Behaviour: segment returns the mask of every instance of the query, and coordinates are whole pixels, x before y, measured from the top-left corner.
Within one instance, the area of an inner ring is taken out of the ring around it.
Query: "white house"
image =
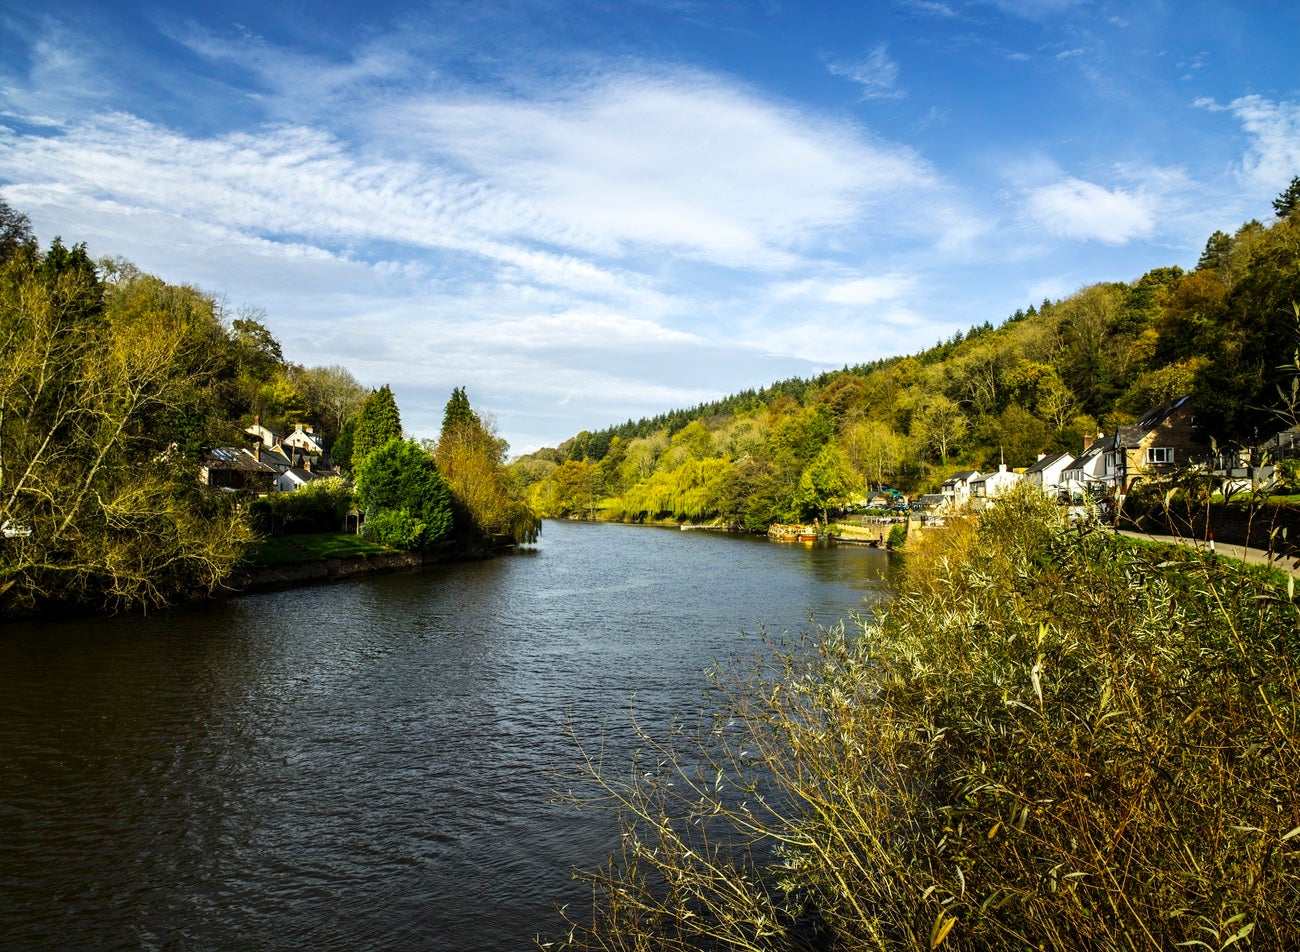
[[[1100,436],[1086,448],[1083,453],[1063,470],[1061,487],[1070,493],[1072,498],[1083,498],[1087,487],[1093,485],[1113,488],[1116,476],[1116,459],[1115,455],[1117,444],[1115,436]]]
[[[276,490],[280,492],[292,492],[312,481],[323,477],[306,468],[300,467],[293,467],[285,470],[276,477],[275,484]]]
[[[1064,473],[1075,461],[1073,454],[1066,452],[1050,455],[1040,454],[1036,462],[1024,471],[1024,479],[1052,497],[1060,494],[1064,487]]]
[[[283,445],[297,448],[309,456],[316,457],[323,455],[325,449],[319,438],[314,434],[313,429],[309,424],[297,423],[294,431],[283,438]]]
[[[981,475],[977,470],[959,472],[952,475],[941,485],[941,493],[947,507],[960,507],[970,500],[971,492],[970,483]]]
[[[971,499],[979,506],[987,506],[995,499],[1005,494],[1017,483],[1023,478],[1021,474],[1008,470],[1005,464],[1000,464],[997,472],[978,475],[969,481],[969,490]]]

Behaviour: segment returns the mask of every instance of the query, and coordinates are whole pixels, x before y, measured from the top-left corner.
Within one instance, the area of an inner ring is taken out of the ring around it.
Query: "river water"
[[[700,709],[708,666],[756,646],[740,633],[807,631],[810,612],[823,625],[869,610],[888,592],[888,555],[874,550],[792,546],[710,533],[551,521],[539,545],[496,559],[322,587],[257,595],[146,617],[0,627],[0,949],[325,949],[520,950],[561,929],[556,903],[589,904],[590,893],[569,879],[573,866],[596,867],[616,845],[612,818],[554,801],[555,772],[572,769],[578,755],[565,723],[588,742],[609,734],[608,759],[626,759],[618,740],[630,706],[652,724]]]

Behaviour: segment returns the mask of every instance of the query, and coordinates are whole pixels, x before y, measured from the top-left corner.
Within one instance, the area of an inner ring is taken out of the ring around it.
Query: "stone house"
[[[1185,396],[1148,411],[1134,424],[1118,428],[1108,464],[1113,473],[1113,485],[1117,493],[1126,493],[1138,482],[1145,478],[1168,476],[1181,469],[1207,462],[1210,447],[1204,440],[1189,397]]]

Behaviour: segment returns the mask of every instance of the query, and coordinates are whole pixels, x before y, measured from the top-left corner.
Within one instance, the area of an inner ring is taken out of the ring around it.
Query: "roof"
[[[241,447],[215,447],[204,453],[204,465],[210,470],[232,471],[275,474],[276,470],[272,467],[258,461],[249,451],[242,448]]]
[[[1063,452],[1044,457],[1025,470],[1025,474],[1038,473],[1044,472],[1058,463],[1063,461],[1067,466],[1074,461],[1073,455],[1068,452]]]
[[[953,474],[944,481],[944,485],[953,484],[960,482],[967,482],[976,477],[980,476],[980,471],[972,470],[970,471],[964,471]]]
[[[1181,408],[1190,400],[1190,396],[1182,396],[1168,404],[1150,409],[1134,425],[1145,433],[1157,427],[1175,411]]]

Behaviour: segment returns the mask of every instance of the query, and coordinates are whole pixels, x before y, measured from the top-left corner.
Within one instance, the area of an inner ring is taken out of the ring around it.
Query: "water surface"
[[[873,550],[782,545],[711,533],[547,521],[539,546],[493,560],[322,587],[251,596],[149,617],[0,627],[0,949],[362,949],[523,950],[535,934],[559,931],[556,903],[590,901],[569,878],[572,866],[597,866],[614,845],[610,818],[553,802],[554,771],[572,768],[577,753],[563,725],[594,741],[605,729],[616,746],[633,696],[637,714],[654,722],[699,709],[708,666],[753,646],[740,632],[807,630],[810,613],[824,624],[867,610],[887,592],[888,555]]]

